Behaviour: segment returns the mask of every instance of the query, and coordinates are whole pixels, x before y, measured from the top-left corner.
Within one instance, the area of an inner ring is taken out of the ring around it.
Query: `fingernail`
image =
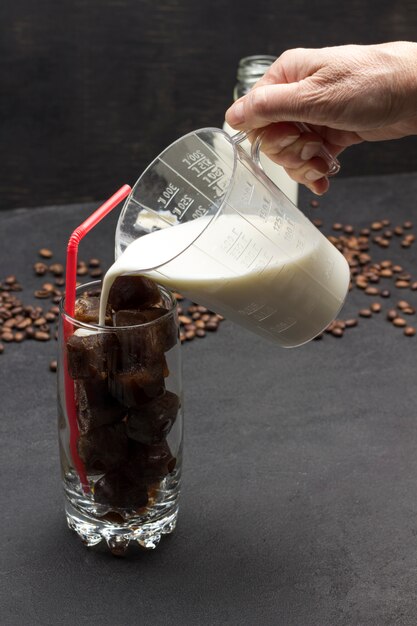
[[[319,142],[310,142],[305,144],[301,151],[300,156],[302,160],[306,161],[310,159],[314,156],[317,155],[323,145]]]
[[[300,135],[294,135],[292,136],[288,136],[284,138],[281,139],[278,143],[278,145],[282,148],[284,148],[293,144],[298,139]]]
[[[227,115],[228,123],[232,126],[239,125],[243,123],[245,119],[244,112],[244,106],[243,102],[238,101],[227,111]]]
[[[316,181],[326,175],[322,173],[315,170],[308,170],[305,174],[305,179],[312,182]]]

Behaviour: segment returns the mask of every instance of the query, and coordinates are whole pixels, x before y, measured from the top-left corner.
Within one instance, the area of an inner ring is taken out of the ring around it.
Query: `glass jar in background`
[[[269,55],[253,55],[240,59],[237,71],[237,82],[233,91],[233,97],[234,101],[245,95],[264,74],[276,59],[276,57]],[[298,205],[298,186],[297,182],[290,178],[283,168],[269,159],[265,154],[261,153],[261,163],[266,173],[271,179],[285,194],[297,207]],[[237,132],[224,122],[223,129],[231,135]],[[250,141],[245,141],[240,145],[250,154]]]
[[[160,286],[160,303],[155,308],[142,311],[121,311],[114,316],[114,326],[103,326],[79,321],[67,315],[61,302],[59,330],[58,376],[58,424],[60,455],[67,522],[86,545],[92,546],[104,540],[114,554],[122,555],[132,540],[144,548],[155,548],[162,536],[173,531],[177,521],[182,452],[182,399],[181,362],[178,319],[176,302],[170,292]],[[101,284],[97,282],[77,287],[77,299],[83,297],[84,319],[88,319],[89,308],[97,309]]]

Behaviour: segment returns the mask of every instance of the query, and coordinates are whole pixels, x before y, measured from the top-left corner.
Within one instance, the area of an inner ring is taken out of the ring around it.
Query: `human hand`
[[[262,150],[274,161],[282,165],[290,176],[320,195],[328,189],[327,164],[318,154],[323,144],[334,157],[350,146],[361,142],[394,139],[417,133],[417,44],[408,41],[367,46],[351,45],[319,49],[295,49],[284,52],[273,64],[250,92],[234,103],[226,113],[226,121],[234,128],[247,131],[263,129]],[[301,132],[294,122],[303,122],[310,126],[311,132]]]

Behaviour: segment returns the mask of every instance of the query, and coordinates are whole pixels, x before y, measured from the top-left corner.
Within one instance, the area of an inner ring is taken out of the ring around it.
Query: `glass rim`
[[[125,200],[119,215],[118,221],[116,227],[116,242],[121,240],[120,233],[122,229],[123,219],[127,211],[129,206],[134,199],[135,194],[141,182],[145,176],[151,169],[163,156],[167,152],[177,144],[191,136],[209,132],[219,135],[228,143],[232,150],[233,156],[233,164],[227,187],[223,195],[219,199],[221,200],[219,205],[202,227],[200,231],[191,242],[182,248],[180,252],[167,259],[155,266],[140,268],[144,271],[156,270],[166,264],[174,260],[190,247],[198,240],[211,224],[220,214],[225,206],[228,202],[233,186],[233,180],[236,174],[238,157],[237,146],[232,137],[225,131],[217,127],[202,127],[185,134],[178,138],[162,150],[148,165],[139,176],[134,184],[130,193]],[[115,252],[116,259],[125,251],[115,245]],[[196,218],[196,222],[202,218]]]
[[[139,324],[124,326],[111,326],[89,323],[80,321],[68,314],[65,310],[65,296],[62,297],[59,306],[59,315],[68,322],[75,326],[89,330],[104,332],[113,332],[123,330],[132,330],[142,328],[148,328],[159,323],[166,319],[177,312],[178,302],[172,291],[169,290],[155,281],[154,281],[160,292],[167,296],[171,305],[167,312],[156,319]],[[79,285],[76,289],[76,297],[79,295],[77,291],[84,289],[91,289],[102,286],[102,280],[97,280]],[[159,308],[157,307],[149,307],[152,308]]]

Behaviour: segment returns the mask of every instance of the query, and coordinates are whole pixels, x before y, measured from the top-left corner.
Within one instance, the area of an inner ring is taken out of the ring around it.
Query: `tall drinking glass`
[[[68,524],[88,546],[92,546],[104,540],[114,554],[123,554],[131,540],[146,548],[155,548],[163,535],[173,532],[177,521],[182,453],[182,391],[179,331],[176,303],[170,292],[160,287],[161,302],[146,319],[139,314],[140,323],[132,324],[129,314],[121,326],[104,326],[82,322],[68,316],[61,302],[59,338],[58,386],[59,443],[66,512]],[[77,288],[77,298],[87,295],[83,303],[97,301],[101,283],[95,282]]]

